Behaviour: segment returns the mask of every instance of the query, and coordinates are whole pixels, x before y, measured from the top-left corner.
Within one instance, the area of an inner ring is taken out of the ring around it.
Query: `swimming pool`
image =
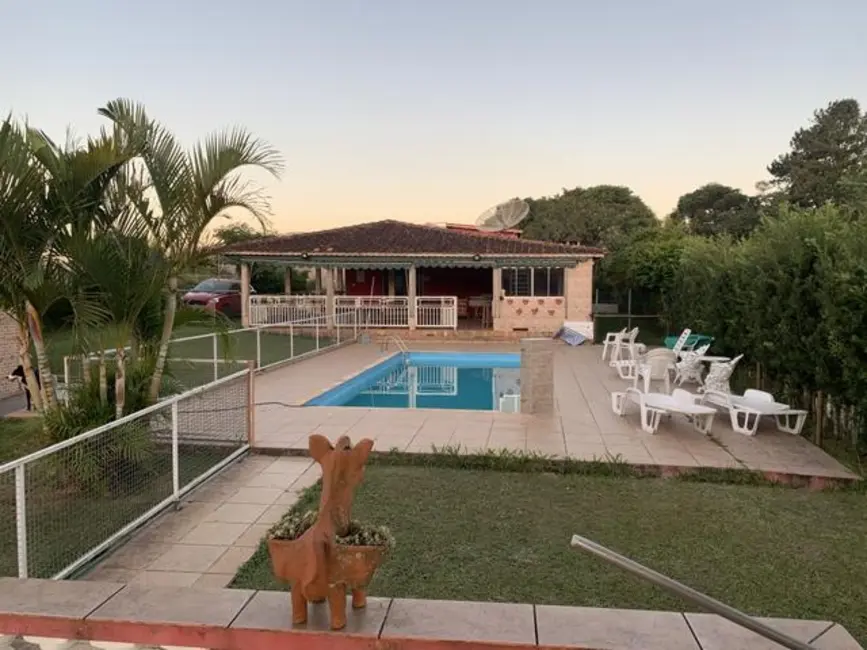
[[[516,412],[520,410],[520,354],[462,353],[431,353],[411,352],[392,357],[307,402],[304,406],[344,406],[411,409],[415,408],[475,410]]]

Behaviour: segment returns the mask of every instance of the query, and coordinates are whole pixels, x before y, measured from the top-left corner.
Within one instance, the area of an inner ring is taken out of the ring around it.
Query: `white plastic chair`
[[[706,404],[712,404],[728,410],[733,430],[744,435],[752,436],[756,435],[760,420],[763,416],[774,416],[778,430],[796,435],[801,433],[808,414],[806,410],[794,409],[787,404],[776,402],[772,394],[764,391],[753,389],[747,389],[742,396],[715,390],[707,390],[702,397],[702,402]]]
[[[615,368],[622,359],[623,352],[627,350],[636,352],[640,354],[647,348],[643,344],[635,343],[639,332],[638,326],[631,330],[620,337],[614,344],[609,365]]]
[[[679,386],[686,382],[692,382],[697,383],[700,387],[703,383],[704,365],[702,358],[710,348],[710,344],[706,344],[693,351],[682,352],[680,355],[680,360],[676,362],[674,383]]]
[[[674,369],[677,357],[674,351],[663,348],[652,350],[640,357],[635,365],[636,369],[633,378],[633,387],[638,387],[639,380],[643,380],[644,392],[650,393],[651,380],[664,380],[665,394],[671,393],[671,374]]]
[[[607,333],[603,343],[602,360],[605,361],[613,352],[614,347],[618,344],[621,338],[625,336],[627,332],[627,328],[624,327],[622,330],[615,332],[611,332]]]
[[[625,380],[632,381],[636,375],[638,362],[641,358],[644,351],[644,346],[634,343],[622,345],[617,355],[617,359],[612,361],[611,364],[616,370],[620,378]]]
[[[743,356],[742,354],[729,361],[723,362],[711,362],[709,370],[703,381],[700,391],[712,391],[721,392],[727,394],[731,393],[729,381],[734,369]]]
[[[710,432],[716,412],[713,408],[695,403],[698,396],[681,389],[675,389],[671,395],[667,395],[659,393],[643,393],[636,388],[627,388],[626,391],[612,393],[612,409],[617,415],[625,416],[628,402],[639,405],[642,429],[651,434],[655,433],[663,416],[674,414],[684,415],[691,424],[702,433],[706,435]]]
[[[683,350],[689,337],[691,334],[691,329],[685,328],[680,335],[672,349],[675,354],[680,354]]]

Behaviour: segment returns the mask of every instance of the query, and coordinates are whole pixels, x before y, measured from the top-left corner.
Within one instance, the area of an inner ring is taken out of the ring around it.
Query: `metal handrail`
[[[738,625],[791,650],[816,650],[815,647],[787,635],[726,604],[640,564],[605,547],[579,535],[572,535],[571,546],[588,552],[640,578],[658,586],[702,608],[725,618]]]
[[[399,336],[392,334],[388,334],[384,339],[385,348],[387,351],[387,346],[389,341],[394,341],[397,346],[399,351],[404,354],[408,354],[409,350],[407,346],[403,340]]]

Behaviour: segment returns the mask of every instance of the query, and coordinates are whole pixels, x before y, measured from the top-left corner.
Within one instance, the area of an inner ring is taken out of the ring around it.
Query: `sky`
[[[814,110],[837,98],[854,97],[867,107],[867,5],[863,0],[653,0],[181,0],[0,0],[4,37],[0,44],[0,111],[23,117],[62,141],[67,127],[82,136],[105,124],[95,110],[112,98],[125,97],[142,102],[187,145],[223,126],[242,125],[283,152],[286,167],[279,181],[260,176],[272,198],[274,229],[283,232],[311,230],[387,218],[418,222],[471,222],[487,207],[509,198],[553,195],[565,188],[603,184],[629,185],[660,217],[671,211],[679,196],[711,181],[753,192],[755,183],[767,177],[766,166],[786,149],[794,130],[807,124]]]

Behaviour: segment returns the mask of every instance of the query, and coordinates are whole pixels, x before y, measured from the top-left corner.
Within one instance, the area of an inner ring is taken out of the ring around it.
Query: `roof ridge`
[[[237,243],[220,248],[227,254],[239,254],[260,252],[270,249],[284,253],[363,254],[432,254],[489,255],[506,254],[552,255],[563,254],[569,256],[602,255],[605,251],[593,247],[530,239],[503,237],[487,231],[446,227],[387,219],[321,230],[279,235]]]

